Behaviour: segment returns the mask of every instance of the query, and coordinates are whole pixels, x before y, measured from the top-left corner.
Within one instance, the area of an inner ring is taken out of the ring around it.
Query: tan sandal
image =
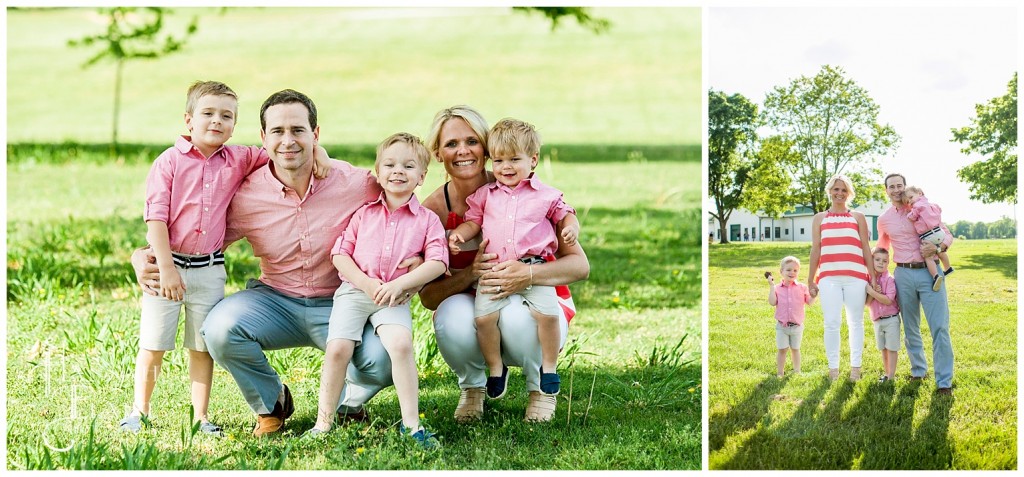
[[[837,380],[839,376],[839,369],[837,368],[830,368],[828,374],[829,374],[829,378],[832,382],[833,381]]]
[[[851,368],[850,375],[850,381],[855,382],[860,380],[861,378],[861,368],[857,367],[853,368]]]
[[[548,422],[552,420],[554,416],[557,403],[557,397],[553,395],[545,395],[538,391],[529,392],[528,404],[526,409],[525,418],[526,422]]]
[[[486,392],[485,388],[470,388],[461,390],[460,400],[454,414],[455,420],[460,423],[466,423],[476,421],[481,419],[483,415],[485,394]]]

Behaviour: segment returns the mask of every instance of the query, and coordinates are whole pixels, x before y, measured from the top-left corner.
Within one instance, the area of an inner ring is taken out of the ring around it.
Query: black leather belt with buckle
[[[185,269],[194,268],[201,268],[225,263],[224,255],[222,251],[217,251],[208,255],[192,256],[176,254],[172,253],[172,258],[175,264]]]

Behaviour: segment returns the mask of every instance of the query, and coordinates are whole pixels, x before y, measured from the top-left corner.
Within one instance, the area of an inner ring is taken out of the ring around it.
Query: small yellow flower
[[[365,452],[365,448],[364,447],[360,447],[356,449],[356,453],[358,454],[362,454]]]
[[[424,413],[420,413],[419,416],[420,419],[424,419],[425,418],[425,414]]]
[[[63,300],[65,299],[65,295],[64,294],[60,294],[59,296],[58,294],[58,300]]]
[[[677,275],[681,272],[678,270],[673,270],[672,274],[675,275]]]
[[[692,387],[687,390],[691,393],[694,393],[695,392],[695,388]]]

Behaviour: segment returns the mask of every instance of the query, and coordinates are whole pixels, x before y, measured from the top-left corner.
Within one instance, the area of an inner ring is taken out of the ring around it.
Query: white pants
[[[449,297],[440,304],[434,316],[434,325],[439,351],[446,362],[458,376],[461,389],[485,387],[488,371],[477,340],[474,316],[474,297],[467,293],[461,293]],[[540,377],[541,351],[536,322],[533,318],[528,307],[519,295],[511,295],[509,305],[501,309],[498,325],[501,333],[501,347],[503,363],[508,366],[522,367],[528,391],[539,391]],[[560,345],[565,346],[568,324],[560,311],[559,320],[561,336]]]
[[[867,282],[862,279],[845,276],[832,276],[821,279],[818,285],[824,321],[823,329],[825,350],[829,369],[839,368],[840,354],[840,330],[842,318],[842,309],[846,305],[850,352],[850,366],[856,368],[861,367],[862,355],[864,344],[864,313]]]

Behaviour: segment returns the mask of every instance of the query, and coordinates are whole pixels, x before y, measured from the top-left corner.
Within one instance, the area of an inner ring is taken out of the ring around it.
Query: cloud
[[[852,56],[852,52],[845,44],[834,39],[830,39],[825,42],[811,45],[804,50],[803,58],[815,64],[839,64],[843,63]]]

